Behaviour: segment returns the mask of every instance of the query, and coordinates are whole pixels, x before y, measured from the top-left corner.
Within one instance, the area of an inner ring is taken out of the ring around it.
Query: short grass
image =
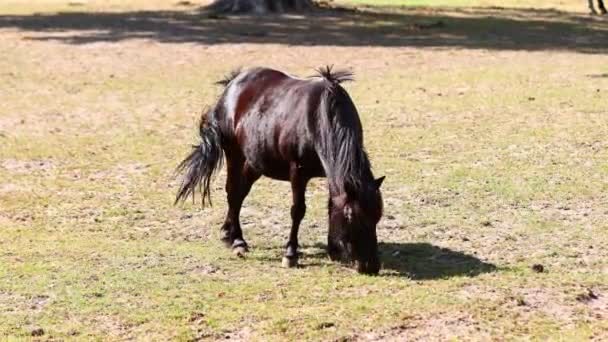
[[[186,340],[231,338],[237,340],[477,340],[500,339],[576,340],[608,338],[608,234],[608,127],[606,93],[608,82],[605,45],[606,21],[565,11],[580,2],[555,3],[558,10],[518,11],[519,1],[500,2],[507,9],[475,9],[485,1],[463,1],[464,9],[380,8],[402,17],[344,17],[344,26],[334,25],[333,17],[310,19],[334,33],[321,40],[297,18],[277,35],[247,35],[211,29],[212,25],[247,25],[230,19],[197,23],[188,15],[197,9],[172,2],[67,2],[58,1],[7,2],[0,5],[0,164],[0,335],[4,338]],[[236,66],[263,64],[305,76],[322,64],[352,67],[358,82],[346,85],[361,113],[367,146],[376,174],[388,176],[383,188],[386,213],[378,228],[384,267],[379,277],[366,277],[328,261],[323,252],[326,230],[324,180],[313,181],[308,192],[308,211],[300,233],[304,255],[300,269],[282,269],[279,264],[289,225],[289,184],[264,179],[256,184],[241,214],[245,235],[253,247],[247,259],[237,259],[216,240],[225,210],[222,172],[214,182],[214,207],[201,210],[199,204],[171,205],[177,184],[172,171],[196,139],[195,123],[202,107],[213,102],[220,90],[211,83]],[[66,7],[76,14],[68,18],[54,13]],[[110,11],[117,16],[90,16],[86,13]],[[135,13],[135,5],[150,10],[148,14]],[[445,27],[425,28],[440,19]],[[390,31],[376,18],[390,20]],[[544,273],[532,270],[542,264]]]

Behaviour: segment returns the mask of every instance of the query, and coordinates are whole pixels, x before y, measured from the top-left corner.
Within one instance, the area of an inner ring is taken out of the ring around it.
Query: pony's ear
[[[376,188],[377,189],[379,189],[381,186],[386,176],[383,176],[379,178],[374,181]]]
[[[344,216],[347,222],[350,223],[352,222],[352,218],[353,212],[352,207],[349,205],[351,204],[346,204],[343,209]]]

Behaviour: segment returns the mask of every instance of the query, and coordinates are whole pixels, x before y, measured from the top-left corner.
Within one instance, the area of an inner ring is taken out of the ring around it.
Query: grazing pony
[[[266,68],[258,68],[234,73],[219,83],[225,88],[216,105],[203,115],[199,129],[202,140],[180,164],[177,169],[184,177],[176,197],[176,203],[200,191],[203,204],[210,199],[210,182],[212,174],[220,168],[225,154],[227,169],[226,191],[229,206],[220,238],[238,255],[243,255],[248,249],[238,220],[241,207],[254,182],[262,176],[291,182],[293,202],[291,209],[292,225],[283,260],[284,267],[295,267],[298,261],[298,228],[305,214],[305,190],[310,178],[327,176],[329,192],[328,210],[329,214],[328,253],[331,259],[355,263],[359,273],[377,274],[380,270],[376,226],[382,215],[383,207],[380,187],[385,177],[375,179],[370,168],[370,163],[363,145],[363,132],[358,113],[350,97],[340,83],[352,80],[352,74],[347,72],[332,72],[330,67],[318,70],[319,75],[308,79],[295,78],[279,71]]]

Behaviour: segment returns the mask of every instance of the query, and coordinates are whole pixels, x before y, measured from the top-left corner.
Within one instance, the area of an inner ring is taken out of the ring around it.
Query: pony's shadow
[[[473,277],[481,274],[495,271],[497,269],[495,265],[488,263],[482,261],[476,257],[465,253],[435,246],[428,243],[379,243],[380,258],[383,264],[383,269],[390,274],[402,276],[417,280],[422,280],[441,279],[460,276],[464,276]]]
[[[484,262],[472,255],[446,248],[442,248],[428,243],[379,243],[379,251],[383,270],[380,275],[391,277],[390,276],[406,277],[415,280],[423,280],[442,279],[460,276],[473,277],[485,273],[493,272],[497,269],[495,265]],[[330,263],[326,251],[326,245],[322,243],[318,243],[308,246],[300,246],[302,262],[300,267],[304,268],[311,267],[316,267]],[[280,262],[283,247],[258,247],[272,252],[272,256],[257,257],[258,261],[271,262]]]

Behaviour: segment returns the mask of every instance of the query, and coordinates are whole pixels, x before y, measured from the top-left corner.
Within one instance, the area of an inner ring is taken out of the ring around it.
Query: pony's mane
[[[354,75],[352,72],[345,70],[339,70],[333,71],[333,65],[327,65],[327,66],[316,69],[317,75],[314,77],[320,77],[324,79],[329,82],[332,86],[338,85],[344,82],[353,81],[354,79]]]
[[[331,86],[326,88],[322,95],[319,111],[320,137],[322,157],[327,164],[327,174],[331,187],[340,191],[351,190],[359,193],[368,181],[373,180],[369,159],[363,145],[363,133],[358,113],[349,95],[338,83],[345,81],[352,80],[352,72],[331,72],[331,66],[324,69],[318,70]]]
[[[221,80],[215,82],[216,85],[221,85],[225,87],[233,80],[242,72],[242,69],[240,67],[233,70],[222,78]]]

